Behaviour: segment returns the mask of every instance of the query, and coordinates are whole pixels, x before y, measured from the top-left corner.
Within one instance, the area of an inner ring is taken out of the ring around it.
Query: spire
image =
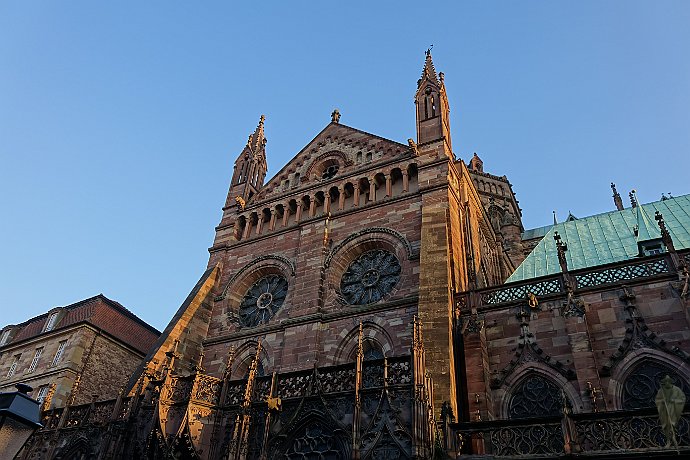
[[[470,161],[470,169],[479,172],[483,172],[483,162],[477,154],[476,152],[475,152],[472,159]]]
[[[425,52],[426,58],[421,77],[418,81],[418,89],[424,80],[428,80],[432,82],[439,87],[441,86],[441,82],[438,76],[434,66],[431,54],[431,47]]]
[[[636,191],[633,189],[630,193],[629,191],[629,196],[631,203],[632,208],[636,208],[638,205],[638,204],[636,196]]]
[[[611,188],[613,192],[613,197],[614,203],[618,211],[619,210],[620,211],[624,209],[621,197],[616,188],[615,183],[611,182]]]
[[[447,156],[455,160],[452,150],[449,115],[450,111],[444,81],[443,75],[436,72],[431,55],[431,50],[428,48],[421,77],[417,83],[417,90],[415,96],[417,129],[417,144],[424,144],[439,141],[444,141],[443,149]]]
[[[265,116],[262,114],[258,125],[255,131],[250,135],[248,140],[247,145],[251,151],[255,154],[261,151],[261,150],[265,145],[267,141],[265,137],[264,130],[264,126]]]
[[[553,225],[557,225],[558,224],[556,215],[556,211],[554,211],[556,210],[552,211],[553,215]]]
[[[636,219],[637,223],[635,227],[635,235],[638,243],[651,240],[661,239],[662,235],[657,225],[655,225],[653,221],[642,206],[636,205],[635,207]],[[637,204],[637,198],[634,191],[630,192],[631,198]]]

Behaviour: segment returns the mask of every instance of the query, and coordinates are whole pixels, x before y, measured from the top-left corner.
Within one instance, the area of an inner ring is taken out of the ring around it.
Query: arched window
[[[517,384],[510,397],[508,408],[508,418],[512,419],[532,417],[549,416],[558,416],[562,414],[562,409],[563,403],[560,389],[554,382],[540,375],[532,373]]]
[[[664,376],[669,375],[673,380],[675,385],[682,389],[689,401],[690,399],[690,388],[687,382],[670,366],[660,362],[649,359],[645,359],[634,368],[627,377],[624,382],[621,396],[622,400],[622,408],[625,410],[632,410],[651,407],[655,407],[655,397],[660,387],[660,381]]]

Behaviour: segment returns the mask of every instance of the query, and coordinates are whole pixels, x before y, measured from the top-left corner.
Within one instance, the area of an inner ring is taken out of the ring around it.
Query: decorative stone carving
[[[400,279],[401,267],[396,255],[384,250],[372,250],[364,253],[351,263],[341,279],[340,289],[343,297],[349,305],[363,305],[378,302],[393,289]]]
[[[240,324],[245,327],[253,327],[268,322],[281,307],[285,299],[288,288],[287,280],[281,276],[277,275],[269,275],[258,280],[246,293],[239,307],[239,316]]]

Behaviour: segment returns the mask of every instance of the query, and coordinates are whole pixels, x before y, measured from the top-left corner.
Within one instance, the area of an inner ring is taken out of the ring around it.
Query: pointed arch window
[[[508,418],[512,419],[547,416],[560,416],[562,412],[563,401],[560,389],[554,382],[538,374],[532,373],[517,384],[510,397],[508,408]]]
[[[660,362],[648,359],[645,359],[635,367],[625,380],[623,384],[622,399],[622,408],[625,410],[632,410],[651,407],[655,407],[655,397],[660,387],[661,379],[667,375],[671,377],[675,385],[682,389],[689,401],[690,399],[690,387],[686,381],[670,366]]]

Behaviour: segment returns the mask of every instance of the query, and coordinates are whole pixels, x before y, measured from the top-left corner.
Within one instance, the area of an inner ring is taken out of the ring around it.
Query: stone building
[[[328,124],[271,179],[266,180],[268,158],[264,116],[235,161],[207,269],[117,398],[102,403],[77,405],[44,413],[45,428],[34,437],[20,458],[93,458],[278,459],[330,458],[397,459],[453,455],[559,455],[583,449],[599,456],[622,451],[602,433],[582,449],[574,429],[622,416],[618,410],[631,411],[653,430],[648,408],[628,408],[619,398],[635,357],[664,356],[649,369],[675,370],[676,383],[684,383],[688,328],[683,271],[690,222],[678,217],[690,207],[680,198],[632,210],[619,207],[617,219],[601,220],[598,234],[585,218],[527,231],[522,225],[520,208],[507,176],[487,173],[476,153],[467,165],[453,151],[449,126],[449,108],[443,73],[437,73],[428,51],[415,94],[417,138],[398,143],[342,124],[335,109]],[[632,244],[627,236],[605,244],[606,234],[633,232],[636,253],[619,250]],[[670,224],[654,232],[653,210],[659,210]],[[608,257],[593,258],[592,252],[607,245]],[[592,248],[581,242],[592,238]]]
[[[97,400],[106,400],[116,397],[120,389],[157,339],[160,333],[138,318],[120,304],[100,295],[67,306],[54,308],[19,325],[9,325],[0,330],[0,392],[14,391],[16,383],[27,383],[34,389],[31,396],[44,404],[44,409],[59,408],[71,404],[82,404]]]

